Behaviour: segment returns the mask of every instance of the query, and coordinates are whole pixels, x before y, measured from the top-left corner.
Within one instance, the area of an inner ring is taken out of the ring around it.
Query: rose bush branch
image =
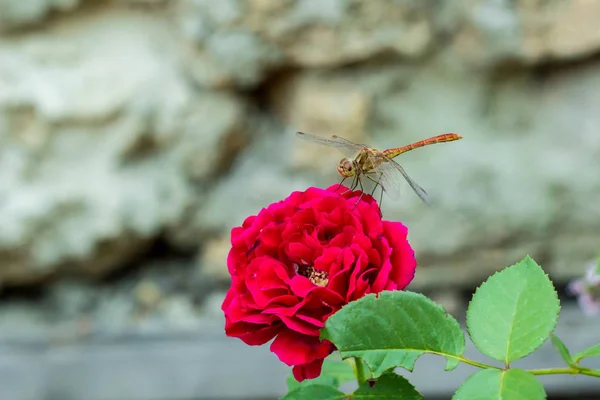
[[[223,304],[226,334],[240,339],[250,345],[261,345],[273,340],[270,348],[282,362],[293,367],[285,399],[421,399],[423,395],[404,377],[395,373],[397,368],[413,371],[417,359],[424,354],[434,354],[446,358],[446,370],[452,370],[462,363],[479,368],[455,392],[453,399],[546,399],[546,394],[536,375],[577,374],[600,378],[600,369],[583,366],[580,362],[600,356],[600,344],[572,354],[554,333],[560,310],[559,299],[552,283],[542,268],[529,257],[489,277],[475,292],[467,310],[466,327],[469,338],[482,354],[500,363],[501,367],[469,359],[465,355],[465,335],[459,323],[438,304],[421,294],[405,290],[414,276],[416,265],[415,255],[407,239],[408,229],[401,223],[383,220],[378,206],[372,196],[335,185],[325,190],[312,188],[304,192],[294,192],[286,199],[271,205],[232,230],[232,247],[226,262],[233,281]],[[512,363],[533,353],[549,338],[567,366],[526,370],[511,367]],[[340,384],[353,380],[359,386],[350,394],[340,391]]]
[[[534,375],[550,375],[565,374],[574,375],[578,374],[591,376],[596,377],[600,377],[600,371],[596,370],[592,370],[587,368],[549,368],[545,369],[538,369],[528,370],[526,371]]]
[[[600,371],[580,366],[577,366],[568,368],[560,367],[554,368],[532,369],[524,370],[534,375],[550,375],[565,374],[574,375],[578,374],[591,376],[600,377]],[[500,370],[509,369],[475,361],[465,357],[459,357],[448,354],[446,354],[435,352],[427,352],[425,353],[440,355],[440,356],[454,358],[462,363],[482,369],[495,369]]]
[[[455,319],[447,314],[441,307],[421,294],[409,292],[383,292],[378,295],[369,295],[344,307],[327,321],[322,336],[334,344],[343,358],[361,357],[369,367],[374,380],[398,367],[412,371],[416,360],[421,354],[434,354],[447,358],[447,371],[462,362],[480,369],[459,387],[453,398],[512,399],[511,394],[528,391],[528,399],[544,399],[546,395],[543,387],[534,375],[579,374],[600,378],[600,370],[582,366],[577,363],[586,358],[600,356],[600,345],[593,346],[578,353],[572,357],[564,344],[553,333],[560,309],[558,297],[551,282],[540,266],[528,257],[518,263],[495,274],[477,289],[467,311],[467,331],[474,344],[483,354],[502,363],[504,368],[468,359],[464,355],[464,334]],[[534,352],[549,338],[569,367],[524,370],[510,367],[511,363]],[[289,398],[299,399],[304,397],[295,395]],[[295,389],[298,395],[302,389]]]
[[[600,371],[580,366],[576,366],[568,368],[560,367],[554,368],[532,369],[524,370],[534,375],[548,375],[565,374],[574,375],[578,374],[591,376],[600,377]],[[449,358],[453,358],[462,363],[476,367],[480,369],[491,369],[504,370],[508,368],[488,364],[476,361],[462,356],[458,356],[437,352],[425,351],[425,353],[437,355]]]

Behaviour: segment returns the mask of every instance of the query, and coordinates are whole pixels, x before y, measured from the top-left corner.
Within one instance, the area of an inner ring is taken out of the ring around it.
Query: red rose
[[[310,188],[304,192],[294,192],[286,199],[270,205],[256,216],[249,216],[241,226],[233,229],[231,233],[232,246],[227,261],[232,280],[231,286],[222,305],[226,320],[225,331],[228,336],[237,337],[249,345],[261,345],[275,338],[270,348],[284,363],[293,367],[293,374],[298,381],[319,377],[323,361],[335,348],[329,341],[319,341],[319,332],[327,319],[344,305],[369,293],[404,289],[413,279],[416,266],[413,250],[407,240],[407,228],[401,223],[382,220],[377,202],[370,195],[364,194],[358,203],[359,191],[351,192],[343,186],[336,192],[337,184],[326,189]]]

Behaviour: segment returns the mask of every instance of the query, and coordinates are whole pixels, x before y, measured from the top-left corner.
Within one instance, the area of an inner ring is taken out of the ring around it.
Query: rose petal
[[[403,289],[411,282],[414,277],[417,263],[414,255],[414,251],[411,247],[406,239],[407,233],[407,228],[402,224],[398,222],[383,221],[384,232],[390,244],[392,251],[390,259],[393,266],[390,276],[393,281],[398,285],[398,288]]]
[[[392,269],[392,265],[389,261],[385,261],[379,270],[373,283],[371,286],[371,293],[377,293],[381,292],[385,288],[388,281],[390,277],[390,273]]]
[[[292,242],[294,243],[289,243],[286,249],[286,255],[292,260],[294,260],[300,263],[310,263],[315,258],[315,254],[314,249],[301,242]]]
[[[332,247],[336,247],[343,248],[352,244],[354,236],[356,235],[356,228],[349,226],[345,226],[343,230],[330,241],[329,246]]]
[[[343,253],[341,249],[336,247],[331,248],[325,248],[321,254],[314,261],[314,267],[316,270],[328,272],[330,278],[337,273],[340,269],[340,263],[342,259]]]
[[[240,338],[245,343],[249,345],[261,345],[266,343],[275,337],[284,327],[280,322],[269,325],[263,325],[247,323],[243,322],[233,323],[226,322],[225,330],[227,336]]]
[[[319,359],[310,363],[301,365],[297,365],[292,368],[292,372],[295,379],[299,382],[301,382],[306,379],[313,379],[318,377],[321,373],[324,359]]]
[[[297,296],[301,298],[305,298],[310,292],[312,290],[315,288],[315,284],[306,277],[301,275],[297,275],[290,280],[290,290]]]
[[[229,274],[233,277],[244,277],[246,265],[248,260],[244,253],[245,251],[235,247],[233,247],[229,252],[227,258],[227,266]]]
[[[359,246],[351,245],[348,253],[353,255],[353,260],[350,266],[351,274],[349,279],[348,292],[346,296],[347,301],[349,302],[360,297],[364,294],[365,286],[367,283],[363,282],[359,282],[359,278],[365,270],[368,265],[368,259],[366,255]],[[344,261],[344,265],[348,265],[349,259]]]
[[[322,322],[320,327],[307,321],[303,321],[299,316],[291,316],[293,317],[282,316],[281,320],[285,325],[285,326],[291,330],[304,335],[318,337],[320,334],[320,328],[322,328]]]
[[[281,277],[287,280],[287,274],[285,270],[285,266],[278,261],[268,257],[263,257],[252,260],[248,267],[249,271],[249,275],[246,280],[247,287],[255,303],[259,307],[266,307],[273,297],[283,296],[289,293],[289,287]]]
[[[270,347],[270,350],[277,355],[280,360],[289,366],[303,364],[307,364],[319,359],[322,359],[328,356],[332,350],[332,344],[326,340],[320,341],[317,337],[307,336],[291,331],[284,331],[277,335]]]

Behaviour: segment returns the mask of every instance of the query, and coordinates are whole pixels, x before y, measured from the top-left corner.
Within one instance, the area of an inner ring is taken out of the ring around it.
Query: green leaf
[[[330,386],[318,384],[312,384],[308,385],[303,385],[291,391],[280,399],[283,400],[312,400],[316,399],[329,400],[342,400],[346,398],[346,394]]]
[[[347,399],[352,398],[352,400],[421,400],[423,397],[406,378],[392,373],[385,373],[371,385],[369,382],[363,382],[353,394],[349,396],[332,387],[314,383],[302,385],[289,392],[282,400],[312,400],[316,399],[335,400]]]
[[[294,390],[300,387],[313,385],[317,384],[337,388],[340,386],[340,382],[333,376],[329,376],[322,374],[318,377],[313,379],[306,379],[299,383],[294,377],[291,371],[286,381],[287,385],[288,391]]]
[[[340,383],[345,382],[352,381],[356,381],[356,376],[354,371],[352,362],[345,361],[341,359],[338,354],[338,359],[335,361],[328,359],[324,362],[323,367],[323,372],[329,376],[334,376],[338,379]]]
[[[338,357],[331,356],[324,361],[320,376],[314,379],[307,379],[299,382],[294,378],[292,373],[290,373],[287,379],[288,392],[300,387],[310,385],[319,384],[338,388],[342,382],[354,381],[356,378],[353,368],[348,362],[342,360]]]
[[[571,356],[569,351],[566,346],[559,338],[559,337],[554,334],[551,334],[550,337],[553,345],[558,352],[566,363],[570,366],[574,365],[575,364]]]
[[[352,400],[397,400],[421,400],[423,397],[406,378],[393,373],[386,373],[374,382],[373,387],[367,382],[363,382],[356,391],[352,394]]]
[[[475,373],[471,376],[461,385],[452,398],[452,400],[541,400],[546,399],[546,394],[542,385],[531,373],[518,369],[501,370],[493,369],[487,369]]]
[[[542,345],[555,329],[560,309],[560,305],[557,294],[552,283],[542,269],[528,256],[520,262],[493,275],[477,289],[468,307],[466,324],[472,341],[481,352],[490,357],[508,364],[529,354]]]
[[[600,356],[600,344],[597,344],[592,346],[573,355],[573,359],[577,362],[578,362],[585,358],[596,357]]]
[[[329,318],[321,332],[322,337],[334,343],[343,358],[358,357],[364,360],[376,378],[392,367],[402,367],[412,371],[416,360],[424,353],[431,353],[446,356],[447,360],[446,370],[455,368],[459,362],[458,358],[463,354],[465,347],[465,337],[457,321],[445,312],[441,306],[421,294],[405,291],[383,291],[378,296],[371,294],[350,303]]]

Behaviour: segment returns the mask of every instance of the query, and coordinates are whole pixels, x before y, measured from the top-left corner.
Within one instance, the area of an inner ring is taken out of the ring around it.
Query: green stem
[[[596,377],[600,377],[600,370],[596,370],[583,367],[577,368],[567,367],[569,368],[558,368],[536,369],[526,370],[530,373],[534,375],[544,375],[567,374],[573,375],[578,374],[592,376]],[[501,369],[503,368],[482,363],[460,356],[455,356],[447,354],[439,354],[456,359],[462,362],[479,368],[486,369]]]
[[[536,369],[526,370],[534,375],[546,375],[565,374],[569,374],[573,375],[578,374],[592,376],[596,377],[600,377],[600,370],[596,370],[583,367],[579,368],[574,368],[571,367],[567,368],[558,368]],[[457,356],[448,354],[439,353],[435,353],[443,356],[453,358],[458,360],[463,363],[477,367],[483,369],[504,369],[500,367],[478,362],[461,356]]]
[[[570,367],[566,368],[557,368],[537,369],[525,370],[534,375],[544,375],[567,374],[573,375],[578,374],[596,377],[600,377],[600,369],[591,369],[584,367]],[[449,358],[452,358],[466,364],[474,366],[483,369],[490,369],[507,370],[509,367],[504,368],[483,363],[472,360],[465,357],[444,353],[443,352],[427,351],[429,353],[438,355]],[[356,358],[357,376],[362,376],[364,379],[364,372],[361,364]],[[359,364],[360,366],[360,373],[359,370]]]
[[[462,356],[458,356],[439,352],[428,351],[432,354],[435,354],[446,357],[451,358],[458,360],[463,363],[484,369],[503,369],[500,367],[491,365],[475,361]]]
[[[468,364],[479,368],[486,369],[501,369],[501,367],[491,365],[483,363],[478,362],[461,356],[454,357],[463,363]]]
[[[575,374],[579,374],[597,377],[600,377],[600,370],[593,370],[585,368],[549,368],[545,369],[536,369],[528,370],[526,371],[534,375],[544,375],[565,374],[569,374],[573,375]]]
[[[365,377],[364,366],[362,362],[358,357],[354,357],[357,380],[359,384],[365,381],[366,379]]]

